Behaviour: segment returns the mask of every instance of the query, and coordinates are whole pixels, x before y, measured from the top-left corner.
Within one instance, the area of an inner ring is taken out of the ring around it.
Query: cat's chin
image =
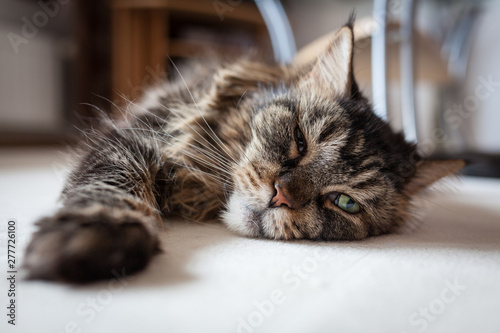
[[[229,229],[241,235],[249,237],[263,237],[262,230],[262,222],[260,213],[249,206],[246,199],[238,193],[233,193],[230,198],[222,215],[222,219]]]
[[[222,219],[229,229],[241,235],[248,237],[260,237],[274,239],[284,239],[303,238],[297,233],[288,233],[283,226],[287,225],[290,219],[288,208],[267,208],[269,207],[256,208],[257,204],[249,204],[249,199],[238,193],[233,193],[230,198],[222,215]]]

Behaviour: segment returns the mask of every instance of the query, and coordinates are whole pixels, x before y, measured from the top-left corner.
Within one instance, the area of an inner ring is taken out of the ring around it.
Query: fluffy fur
[[[405,142],[402,134],[393,132],[390,127],[373,113],[368,101],[359,93],[352,70],[353,32],[350,22],[340,30],[325,51],[313,62],[288,67],[256,61],[244,60],[206,64],[194,67],[191,73],[149,91],[141,103],[131,103],[121,122],[103,122],[103,129],[90,135],[86,153],[67,181],[62,198],[64,207],[56,215],[42,219],[27,250],[25,265],[31,278],[77,282],[84,282],[111,277],[114,270],[132,272],[142,269],[159,249],[157,233],[163,219],[174,214],[200,220],[219,218],[231,229],[245,236],[278,239],[357,240],[391,231],[406,220],[410,199],[434,181],[459,169],[462,161],[424,161],[418,155],[413,144]],[[338,204],[339,195],[346,195],[359,205],[359,211],[349,213]],[[278,196],[283,205],[276,206]]]

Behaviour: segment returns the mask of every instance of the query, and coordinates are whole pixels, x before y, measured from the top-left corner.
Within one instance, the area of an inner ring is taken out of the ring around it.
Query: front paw
[[[153,217],[148,217],[138,212],[125,210],[120,210],[103,207],[93,207],[88,209],[78,209],[74,211],[66,209],[53,216],[45,218],[39,221],[39,229],[34,235],[26,251],[24,263],[28,279],[38,279],[82,283],[111,278],[118,272],[134,273],[144,268],[155,253],[159,252],[159,245],[157,237],[153,234],[152,225],[156,222]]]

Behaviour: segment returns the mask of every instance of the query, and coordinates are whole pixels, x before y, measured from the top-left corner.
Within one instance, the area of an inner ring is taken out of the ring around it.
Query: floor
[[[16,272],[16,326],[9,324],[7,313],[9,282],[3,278],[0,288],[2,311],[0,327],[3,332],[291,332],[500,332],[498,313],[500,303],[500,180],[478,178],[464,178],[452,181],[428,194],[420,211],[421,221],[408,226],[396,234],[372,238],[361,242],[314,242],[304,241],[282,242],[238,237],[217,223],[201,224],[189,221],[168,221],[161,236],[164,253],[158,256],[145,272],[132,277],[121,277],[118,271],[116,279],[83,287],[73,287],[51,283],[22,281],[22,271]],[[50,150],[0,150],[0,261],[7,276],[7,222],[15,219],[17,240],[16,246],[17,270],[37,218],[53,211],[70,161],[64,151]]]

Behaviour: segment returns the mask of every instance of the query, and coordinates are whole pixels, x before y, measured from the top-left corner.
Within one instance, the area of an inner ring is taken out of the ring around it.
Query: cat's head
[[[393,132],[388,124],[375,115],[366,99],[359,93],[352,70],[354,40],[352,26],[347,25],[338,32],[327,50],[311,65],[306,65],[294,74],[288,87],[267,92],[266,101],[255,108],[251,121],[252,139],[245,149],[245,154],[233,169],[234,190],[230,196],[222,219],[232,229],[243,235],[279,239],[296,239],[345,240],[359,239],[387,232],[404,221],[407,216],[409,203],[413,196],[435,181],[456,171],[464,165],[462,161],[424,161],[418,155],[414,145],[406,142],[402,134]]]

